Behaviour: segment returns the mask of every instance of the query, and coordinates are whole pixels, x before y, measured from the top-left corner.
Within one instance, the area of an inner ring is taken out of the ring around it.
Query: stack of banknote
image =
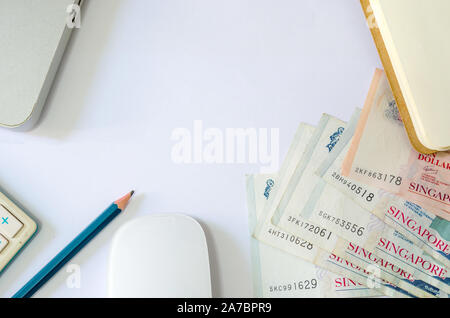
[[[447,270],[450,264],[450,152],[427,155],[418,153],[411,147],[386,77],[382,70],[376,70],[363,110],[357,108],[348,123],[325,113],[316,127],[301,123],[278,174],[247,175],[247,189],[254,289],[257,297],[447,297],[450,293],[450,281]]]

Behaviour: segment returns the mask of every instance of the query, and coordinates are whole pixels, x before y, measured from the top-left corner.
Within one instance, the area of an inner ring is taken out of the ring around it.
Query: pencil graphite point
[[[118,207],[120,209],[123,211],[127,205],[131,197],[134,195],[135,191],[133,190],[121,198],[117,200],[114,202]]]

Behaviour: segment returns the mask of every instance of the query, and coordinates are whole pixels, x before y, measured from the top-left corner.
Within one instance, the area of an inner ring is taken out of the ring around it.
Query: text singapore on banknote
[[[251,229],[258,245],[252,246],[269,246],[278,253],[286,253],[310,263],[327,272],[345,277],[347,282],[369,287],[378,286],[373,294],[368,293],[356,294],[347,293],[346,297],[374,296],[379,293],[394,297],[414,296],[419,297],[448,297],[449,289],[447,272],[448,258],[448,222],[413,201],[402,196],[400,191],[390,192],[385,188],[379,188],[342,176],[341,167],[362,122],[368,123],[367,106],[375,95],[374,91],[386,93],[386,89],[377,78],[382,78],[382,71],[377,71],[363,112],[356,110],[348,124],[328,115],[324,115],[316,129],[306,125],[301,126],[295,137],[286,159],[278,174],[271,176],[248,176],[247,191],[249,209],[257,212],[250,213]],[[260,268],[276,268],[276,258],[265,258],[263,262],[252,249],[253,265],[261,286],[270,283],[271,273]],[[390,98],[385,98],[385,112],[389,115],[395,105]],[[323,292],[311,297],[339,297],[335,294]],[[258,295],[273,296],[264,293],[265,287],[261,287]],[[275,264],[261,265],[269,261]],[[333,289],[332,283],[328,288]]]
[[[420,205],[428,211],[450,221],[450,152],[442,152],[430,155],[424,155],[416,152],[410,145],[394,100],[388,86],[386,77],[383,71],[377,69],[361,119],[358,124],[352,143],[343,163],[342,169],[343,175],[362,182],[388,191]]]

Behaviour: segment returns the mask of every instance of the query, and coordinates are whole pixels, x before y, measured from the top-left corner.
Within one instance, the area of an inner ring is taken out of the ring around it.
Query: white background
[[[30,132],[23,133],[1,130],[0,185],[39,221],[40,232],[0,277],[0,296],[9,297],[16,291],[115,199],[133,188],[138,193],[126,211],[101,233],[70,262],[81,265],[82,288],[68,289],[65,282],[69,275],[64,268],[35,295],[41,297],[103,297],[107,295],[107,268],[111,239],[116,229],[127,220],[140,215],[171,212],[185,213],[197,219],[204,226],[209,246],[213,291],[215,297],[252,297],[251,270],[244,177],[246,173],[258,173],[260,166],[252,164],[175,164],[171,158],[173,129],[182,127],[192,130],[194,120],[202,120],[205,128],[280,128],[280,162],[286,153],[299,122],[316,124],[324,111],[347,121],[355,107],[362,107],[375,67],[381,66],[358,0],[160,0],[96,0],[86,2],[81,28],[75,32],[38,126]]]

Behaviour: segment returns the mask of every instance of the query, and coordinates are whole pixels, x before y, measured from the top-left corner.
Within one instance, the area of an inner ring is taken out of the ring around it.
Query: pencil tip
[[[132,196],[133,196],[135,192],[134,190],[130,192],[126,194],[126,195],[114,202],[118,207],[120,209],[123,211],[127,205]]]

